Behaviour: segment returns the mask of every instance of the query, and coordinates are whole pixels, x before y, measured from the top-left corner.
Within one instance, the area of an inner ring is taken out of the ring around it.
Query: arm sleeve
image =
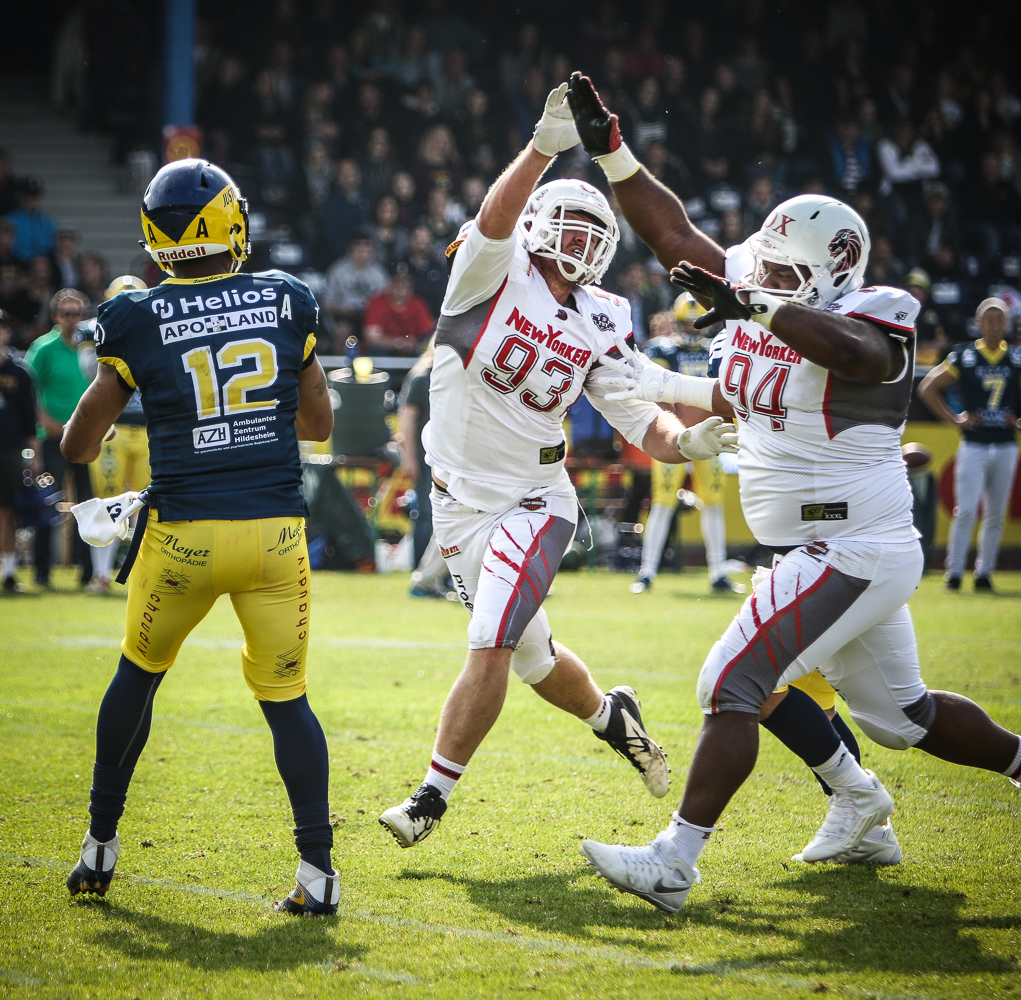
[[[584,393],[595,409],[631,444],[640,448],[646,432],[656,418],[663,411],[657,404],[639,400],[619,400],[609,401],[602,397],[613,388],[601,388],[597,382],[590,380],[584,385]]]
[[[473,220],[462,226],[457,239],[447,254],[453,254],[451,271],[441,311],[445,315],[458,315],[495,294],[508,272],[519,237],[515,232],[505,240],[492,240],[483,236]]]

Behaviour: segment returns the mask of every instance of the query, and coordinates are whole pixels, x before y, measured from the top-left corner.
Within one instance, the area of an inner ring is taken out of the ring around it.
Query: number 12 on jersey
[[[207,419],[241,411],[277,407],[279,400],[249,400],[246,395],[252,391],[269,387],[277,379],[277,355],[275,345],[260,338],[228,343],[214,355],[211,346],[196,347],[184,354],[181,360],[192,381],[198,419]],[[241,367],[246,360],[254,360],[254,368],[232,374],[221,383],[225,370]]]

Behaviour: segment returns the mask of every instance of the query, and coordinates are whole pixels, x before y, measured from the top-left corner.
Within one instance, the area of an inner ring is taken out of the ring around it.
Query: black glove
[[[699,267],[694,266],[686,262],[670,270],[670,279],[672,283],[703,299],[711,302],[711,309],[695,319],[692,325],[696,330],[702,330],[718,322],[732,319],[741,320],[751,320],[758,310],[741,302],[735,289],[730,282]]]
[[[584,149],[592,157],[604,156],[618,149],[621,144],[618,117],[607,110],[589,78],[576,71],[571,76],[567,99],[574,117],[575,124]]]

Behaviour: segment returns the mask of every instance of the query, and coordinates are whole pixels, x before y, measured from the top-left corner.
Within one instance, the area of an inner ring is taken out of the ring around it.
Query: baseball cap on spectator
[[[905,279],[905,287],[916,286],[928,291],[931,289],[931,279],[927,272],[921,268],[916,268],[909,272]]]

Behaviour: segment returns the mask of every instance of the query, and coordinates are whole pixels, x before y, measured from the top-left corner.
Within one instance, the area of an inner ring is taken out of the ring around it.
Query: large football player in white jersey
[[[617,222],[604,197],[590,185],[563,179],[535,188],[554,156],[579,142],[563,85],[551,93],[532,140],[489,190],[476,219],[464,225],[451,249],[451,274],[437,327],[430,395],[430,421],[422,434],[435,484],[431,495],[435,536],[460,599],[471,615],[467,662],[443,706],[432,759],[420,788],[406,801],[385,811],[379,819],[404,848],[418,843],[436,827],[460,775],[501,712],[511,669],[547,701],[582,720],[636,767],[653,796],[666,795],[669,774],[662,752],[645,732],[635,691],[622,685],[603,695],[576,654],[554,641],[542,603],[576,528],[577,498],[565,468],[564,414],[582,392],[626,439],[662,461],[701,459],[735,447],[733,428],[716,415],[691,428],[653,403],[635,400],[610,401],[594,374],[601,356],[632,335],[628,301],[595,287],[611,261],[618,237]]]
[[[901,289],[862,286],[869,248],[867,228],[853,209],[831,198],[806,194],[782,203],[747,242],[725,251],[690,223],[681,201],[637,163],[588,79],[574,73],[569,98],[584,146],[604,170],[625,217],[679,284],[712,308],[696,325],[727,321],[718,379],[696,379],[668,371],[623,348],[624,362],[606,359],[621,389],[609,397],[681,403],[736,417],[739,441],[739,485],[744,516],[757,539],[776,553],[772,567],[753,578],[753,592],[705,661],[697,687],[705,717],[681,803],[667,828],[644,848],[582,842],[582,853],[610,883],[667,911],[678,911],[699,875],[695,863],[724,808],[755,766],[759,714],[776,703],[775,689],[817,668],[845,699],[856,722],[871,739],[891,749],[919,748],[942,759],[1021,778],[1021,738],[996,724],[977,704],[954,693],[928,690],[922,680],[912,623],[906,604],[921,578],[923,559],[911,519],[911,496],[900,451],[900,436],[911,392],[917,303]],[[818,772],[834,790],[827,822],[800,856],[805,860],[839,860],[854,851],[865,834],[892,811],[892,800],[873,775],[849,764],[849,753]]]

